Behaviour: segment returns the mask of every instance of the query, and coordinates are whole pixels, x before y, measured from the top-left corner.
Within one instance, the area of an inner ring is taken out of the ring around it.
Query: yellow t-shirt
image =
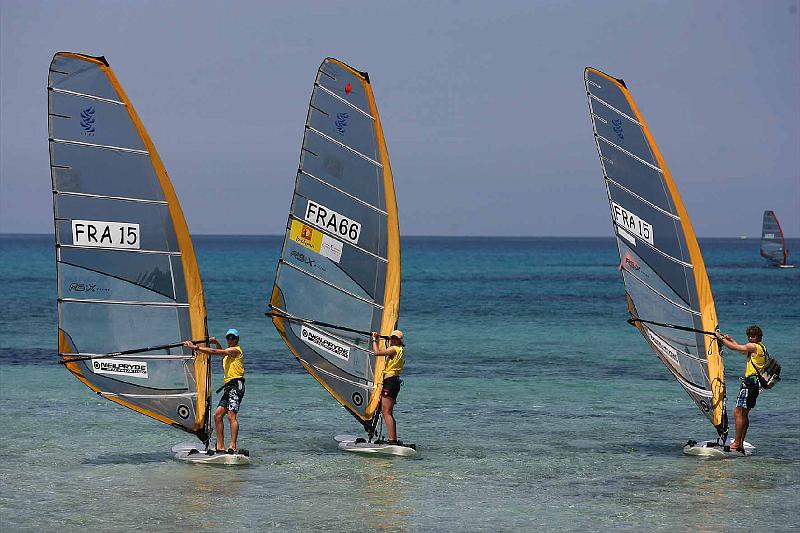
[[[239,355],[235,356],[229,355],[224,356],[223,360],[224,378],[224,383],[228,383],[231,380],[244,377],[245,373],[245,370],[243,362],[243,351],[239,345],[234,347],[239,351]]]
[[[762,343],[755,343],[756,351],[754,354],[750,354],[746,363],[745,378],[757,374],[756,368],[760,371],[766,363],[765,350]]]
[[[386,364],[384,370],[384,377],[400,376],[404,365],[404,347],[397,345],[389,347],[396,349],[396,355],[390,358],[386,357]]]

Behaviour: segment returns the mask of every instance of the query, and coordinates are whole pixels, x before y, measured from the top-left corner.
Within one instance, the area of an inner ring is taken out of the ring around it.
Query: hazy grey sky
[[[312,84],[321,59],[331,55],[370,73],[385,132],[395,178],[402,235],[492,235],[611,236],[612,228],[588,113],[582,77],[584,66],[594,66],[626,81],[666,158],[699,236],[758,236],[763,209],[775,209],[788,235],[800,236],[800,18],[797,0],[754,1],[418,2],[323,1],[319,2],[120,2],[0,0],[0,232],[52,232],[52,212],[48,154],[46,84],[49,61],[57,50],[106,56],[154,141],[172,179],[193,233],[279,234],[285,226]]]

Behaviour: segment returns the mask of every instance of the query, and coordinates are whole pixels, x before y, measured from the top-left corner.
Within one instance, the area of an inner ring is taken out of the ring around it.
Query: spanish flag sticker
[[[343,247],[342,242],[337,240],[310,226],[298,220],[293,219],[291,224],[290,235],[291,240],[328,258],[337,263],[340,261]]]

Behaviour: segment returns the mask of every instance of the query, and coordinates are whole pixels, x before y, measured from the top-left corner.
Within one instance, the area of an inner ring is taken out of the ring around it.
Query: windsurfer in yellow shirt
[[[400,377],[404,364],[404,348],[403,331],[395,330],[390,334],[389,345],[386,349],[379,349],[379,336],[377,332],[372,332],[372,345],[374,356],[386,358],[383,374],[383,381],[380,406],[383,418],[386,425],[388,436],[387,444],[400,444],[397,439],[396,424],[393,414],[393,409],[402,384]]]
[[[226,333],[227,348],[223,349],[217,338],[209,337],[209,344],[217,345],[218,349],[200,347],[189,341],[184,342],[185,346],[200,352],[223,357],[224,383],[224,391],[214,415],[216,434],[216,452],[237,453],[237,441],[239,426],[237,415],[241,402],[245,393],[245,370],[243,362],[243,351],[239,344],[239,334],[238,330],[231,328]],[[224,433],[224,419],[226,414],[229,422],[231,440],[230,446],[226,451]]]
[[[723,335],[717,331],[716,336],[728,349],[742,353],[747,359],[744,376],[741,381],[741,386],[734,411],[735,423],[735,437],[730,446],[732,450],[744,451],[744,441],[749,425],[749,411],[755,407],[760,388],[760,382],[758,373],[766,364],[765,349],[762,343],[763,333],[760,327],[755,324],[747,328],[746,333],[749,342],[745,344],[739,344],[729,335]]]

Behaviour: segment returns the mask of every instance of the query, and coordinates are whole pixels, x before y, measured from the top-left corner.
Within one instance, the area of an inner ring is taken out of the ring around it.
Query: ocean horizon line
[[[402,239],[410,238],[415,239],[496,239],[538,239],[547,240],[570,239],[613,239],[614,235],[486,235],[438,235],[412,234],[410,235],[401,235]],[[282,238],[284,234],[239,233],[194,233],[191,237],[227,237]],[[0,232],[0,237],[55,237],[53,232]],[[750,240],[760,240],[760,236],[697,236],[701,240],[709,239]],[[800,239],[800,236],[785,236],[786,239]]]

